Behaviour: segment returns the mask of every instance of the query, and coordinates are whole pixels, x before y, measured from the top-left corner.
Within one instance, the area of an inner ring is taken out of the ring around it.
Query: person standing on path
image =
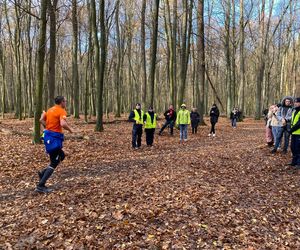
[[[197,133],[197,129],[200,121],[200,117],[199,113],[198,113],[196,108],[193,108],[191,113],[190,114],[191,120],[192,134]]]
[[[188,126],[190,123],[191,122],[190,117],[190,112],[186,109],[186,105],[184,104],[182,104],[180,109],[177,115],[176,122],[176,123],[179,127],[180,131],[180,143],[186,142],[187,140],[187,136]]]
[[[231,113],[230,115],[231,123],[232,127],[235,128],[236,128],[237,125],[237,121],[239,117],[239,113],[237,108],[234,108]]]
[[[284,141],[282,153],[287,153],[288,148],[289,144],[290,134],[289,132],[291,127],[291,123],[293,108],[293,98],[291,97],[284,97],[281,104],[281,108],[280,106],[278,110],[276,116],[281,125],[278,128],[274,148],[271,152],[272,153],[276,153],[276,152],[279,147],[279,142],[283,140],[282,139],[284,136]]]
[[[149,111],[145,113],[143,118],[144,120],[145,126],[146,140],[147,146],[151,147],[153,144],[154,139],[154,135],[157,123],[157,115],[154,111],[152,106],[150,106],[148,110]]]
[[[269,114],[269,118],[271,119],[270,125],[271,124],[273,139],[274,137],[274,144],[277,145],[277,144],[280,145],[281,143],[281,138],[278,138],[278,136],[277,136],[279,128],[281,127],[281,120],[278,120],[277,116],[278,108],[279,110],[278,103],[277,105],[273,105],[271,110],[272,114]],[[272,149],[271,154],[273,151]],[[278,143],[277,141],[279,139]]]
[[[210,118],[211,128],[210,132],[208,136],[209,136],[213,135],[211,136],[215,137],[215,126],[218,121],[219,115],[219,110],[216,104],[213,104],[211,109],[210,110]]]
[[[139,103],[137,103],[135,109],[131,111],[131,112],[128,119],[129,119],[129,121],[133,122],[132,135],[132,148],[134,149],[138,149],[141,147],[141,143],[143,128],[143,122],[144,113],[141,109],[141,104]]]
[[[273,111],[277,106],[274,104],[269,107],[268,113],[266,117],[267,117],[266,128],[266,141],[269,147],[272,147],[274,143],[274,139],[272,131],[272,121]]]
[[[64,151],[62,149],[63,145],[64,135],[62,129],[63,128],[73,134],[73,131],[66,121],[67,113],[65,109],[66,107],[66,101],[65,97],[61,96],[57,96],[55,99],[55,106],[51,107],[48,111],[43,113],[40,119],[40,123],[43,124],[46,129],[44,131],[44,143],[48,154],[50,158],[50,162],[49,166],[38,172],[39,182],[36,187],[36,191],[43,193],[48,193],[52,191],[51,189],[47,188],[45,184],[61,161],[63,161],[65,157]]]
[[[162,135],[163,130],[168,126],[170,127],[170,135],[173,135],[173,128],[175,124],[176,119],[177,115],[176,117],[176,111],[174,109],[173,105],[170,105],[168,110],[166,110],[164,114],[166,121],[162,128],[160,129],[159,134],[160,135]]]
[[[295,108],[292,114],[291,127],[290,132],[292,136],[291,137],[291,149],[293,157],[290,165],[296,167],[296,169],[300,169],[300,97],[299,97],[295,99],[294,108]]]

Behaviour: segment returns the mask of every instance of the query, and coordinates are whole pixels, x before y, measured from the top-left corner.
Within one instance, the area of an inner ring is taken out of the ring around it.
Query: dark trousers
[[[64,160],[65,156],[64,151],[61,149],[59,149],[55,151],[49,155],[50,157],[50,166],[54,169],[58,166],[60,162]]]
[[[199,122],[197,121],[191,121],[192,133],[192,134],[197,133],[197,130]]]
[[[237,118],[233,118],[232,117],[231,122],[232,127],[236,127],[237,123]]]
[[[132,146],[133,148],[140,147],[141,145],[142,132],[143,132],[142,128],[142,124],[135,124],[133,125],[132,136]]]
[[[151,129],[145,129],[146,137],[146,142],[148,146],[152,146],[153,145],[154,137],[155,129],[153,128]]]
[[[215,133],[215,127],[216,123],[215,122],[211,122],[211,128],[210,133],[216,134]]]
[[[293,158],[292,159],[292,163],[295,165],[299,165],[300,167],[300,135],[292,135],[291,138],[291,149]]]
[[[168,121],[168,119],[160,130],[159,134],[160,133],[161,134],[166,127],[169,126],[170,128],[170,134],[173,135],[173,133],[174,121],[172,120]]]
[[[51,176],[55,169],[59,164],[60,162],[64,160],[65,156],[64,151],[61,149],[59,149],[49,154],[50,160],[50,165],[39,172],[40,181],[39,182],[38,186],[43,187],[44,187],[47,181]]]
[[[192,127],[192,134],[196,134],[197,132],[197,125],[196,127]]]

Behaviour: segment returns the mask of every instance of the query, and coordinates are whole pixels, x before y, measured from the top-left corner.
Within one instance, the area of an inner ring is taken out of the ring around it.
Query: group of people
[[[281,103],[277,104],[274,104],[269,107],[268,112],[264,111],[266,123],[266,140],[269,147],[274,147],[271,151],[272,154],[275,154],[280,147],[282,153],[286,154],[288,151],[290,140],[291,135],[291,149],[293,157],[290,165],[300,169],[300,111],[300,98],[284,97]]]
[[[180,130],[180,143],[183,143],[187,141],[188,133],[188,126],[191,125],[192,130],[192,134],[196,134],[200,121],[200,114],[198,113],[196,108],[192,108],[191,112],[187,109],[186,104],[182,104],[179,111],[176,112],[173,105],[170,105],[168,109],[164,112],[165,122],[159,131],[158,135],[162,135],[163,131],[169,126],[170,135],[174,135],[174,126]],[[145,128],[146,138],[146,142],[147,146],[152,146],[154,139],[155,129],[157,125],[157,120],[158,116],[154,111],[151,105],[146,113],[144,113],[141,108],[141,104],[137,102],[135,109],[131,111],[129,117],[129,121],[133,122],[132,135],[132,149],[139,149],[141,146],[141,142],[143,130],[143,126]],[[219,115],[219,110],[216,104],[213,104],[210,110],[210,115],[211,129],[209,135],[215,137],[216,133],[215,130],[215,126],[218,121]]]
[[[55,99],[55,105],[47,110],[47,112],[43,112],[41,116],[40,121],[44,128],[44,132],[42,138],[44,142],[46,150],[50,158],[50,164],[40,171],[38,171],[39,182],[36,187],[35,191],[42,193],[48,193],[53,191],[44,185],[51,176],[59,164],[64,160],[65,156],[63,149],[62,151],[64,138],[63,129],[68,130],[71,134],[73,130],[68,124],[66,120],[67,114],[66,109],[66,99],[62,96],[57,96]],[[161,136],[165,128],[169,127],[170,134],[173,135],[175,126],[180,129],[180,143],[183,143],[187,141],[188,132],[188,126],[191,125],[193,134],[196,133],[201,119],[200,115],[194,107],[191,112],[187,108],[183,103],[177,113],[171,104],[164,114],[166,120],[159,132]],[[146,137],[146,142],[148,146],[152,146],[154,141],[154,136],[158,117],[152,106],[149,107],[147,112],[143,112],[139,103],[137,103],[135,109],[130,112],[129,121],[133,122],[132,137],[132,146],[135,150],[141,147],[141,143],[143,128],[145,129]],[[220,113],[216,104],[213,104],[210,110],[210,119],[211,127],[209,135],[215,137],[216,134],[215,129]],[[234,109],[232,119],[237,119],[235,110]],[[236,124],[235,120],[232,124]]]

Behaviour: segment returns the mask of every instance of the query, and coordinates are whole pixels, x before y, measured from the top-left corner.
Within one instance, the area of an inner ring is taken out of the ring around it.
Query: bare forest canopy
[[[234,106],[238,106],[247,115],[252,115],[259,119],[262,109],[273,103],[279,102],[284,95],[296,95],[299,83],[299,52],[300,2],[296,0],[114,0],[107,1],[82,0],[40,0],[0,0],[0,78],[1,110],[2,114],[13,112],[20,118],[36,116],[36,124],[41,111],[52,105],[54,96],[65,95],[68,101],[68,112],[77,117],[83,113],[86,119],[94,115],[97,117],[97,130],[102,130],[102,114],[113,112],[117,116],[130,110],[136,102],[141,102],[145,109],[152,103],[159,113],[172,103],[178,108],[183,101],[189,107],[197,107],[201,114],[207,113],[212,103],[216,103],[224,114],[229,112]]]

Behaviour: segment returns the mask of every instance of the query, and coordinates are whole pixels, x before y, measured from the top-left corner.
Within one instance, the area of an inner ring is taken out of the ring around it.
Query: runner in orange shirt
[[[55,99],[55,106],[51,107],[47,112],[43,112],[40,121],[46,129],[44,132],[44,141],[46,150],[50,157],[50,162],[49,166],[38,172],[39,178],[40,180],[36,188],[36,192],[48,193],[53,191],[45,186],[47,181],[50,177],[60,162],[64,160],[65,156],[64,152],[62,149],[63,146],[62,143],[64,139],[62,128],[68,130],[71,134],[73,131],[67,123],[66,119],[67,113],[65,109],[66,105],[66,101],[65,97],[61,96],[57,96]]]

